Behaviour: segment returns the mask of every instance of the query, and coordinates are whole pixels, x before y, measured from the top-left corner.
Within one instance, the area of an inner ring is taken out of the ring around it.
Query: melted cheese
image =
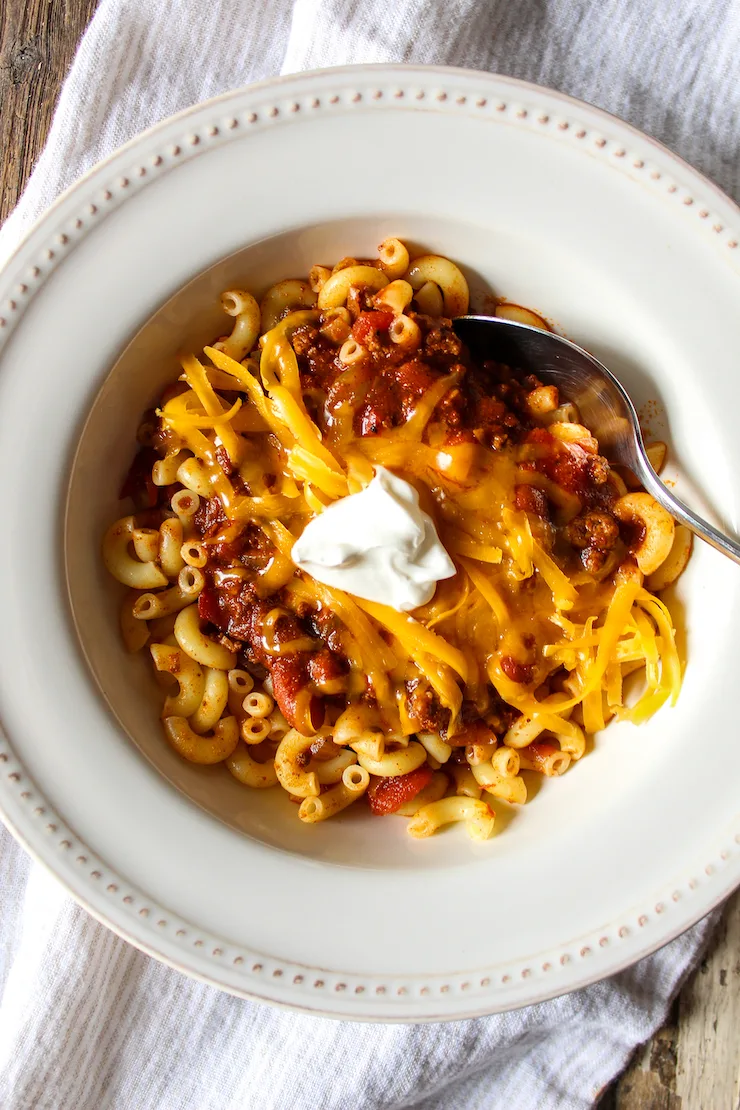
[[[559,737],[576,737],[578,726],[567,717],[580,704],[586,732],[598,731],[612,713],[639,723],[679,692],[681,672],[670,615],[664,604],[643,588],[638,575],[617,573],[614,584],[596,584],[565,572],[525,513],[514,508],[514,485],[524,482],[544,490],[555,506],[572,515],[579,499],[538,472],[520,468],[515,452],[489,452],[475,442],[445,446],[431,421],[438,402],[459,381],[456,372],[440,379],[420,398],[406,424],[374,437],[354,438],[351,411],[340,414],[326,440],[305,407],[296,355],[289,340],[292,329],[319,318],[315,310],[293,312],[261,339],[261,354],[239,363],[211,347],[204,349],[215,371],[189,356],[183,359],[184,381],[191,388],[163,405],[162,416],[173,433],[201,462],[230,520],[257,522],[278,550],[261,579],[265,592],[286,587],[288,602],[332,611],[342,624],[342,643],[354,674],[366,677],[383,713],[407,734],[415,729],[402,694],[404,680],[421,678],[450,712],[450,733],[454,735],[464,696],[473,698],[490,682],[503,699]],[[336,500],[366,488],[376,465],[389,467],[415,485],[458,569],[432,600],[409,615],[377,601],[362,600],[296,571],[290,556],[298,533]],[[531,684],[514,682],[506,672],[506,654],[523,663],[533,641],[536,666]],[[250,486],[251,496],[237,494],[215,455],[221,443]],[[536,685],[563,666],[569,673],[566,692],[543,700],[535,695]],[[645,690],[633,706],[624,706],[624,677],[638,665],[645,669]],[[218,395],[218,389],[236,389],[244,395],[230,406]],[[245,434],[260,446],[250,454]],[[269,489],[264,475],[274,475]]]

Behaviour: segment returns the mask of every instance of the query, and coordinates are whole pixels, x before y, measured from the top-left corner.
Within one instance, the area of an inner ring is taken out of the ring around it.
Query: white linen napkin
[[[42,868],[32,863],[0,826],[0,1105],[6,1110],[371,1110],[440,1110],[586,1108],[665,1018],[668,1004],[708,938],[715,914],[657,953],[608,981],[541,1005],[504,1015],[438,1026],[360,1025],[293,1014],[239,1000],[189,979],[141,954],[91,919]],[[102,157],[151,123],[204,98],[273,74],[348,62],[406,61],[446,63],[502,72],[551,86],[599,104],[659,137],[740,199],[740,10],[728,0],[509,0],[270,0],[266,7],[257,0],[102,0],[64,86],[49,139],[19,206],[0,231],[0,258],[61,190]]]

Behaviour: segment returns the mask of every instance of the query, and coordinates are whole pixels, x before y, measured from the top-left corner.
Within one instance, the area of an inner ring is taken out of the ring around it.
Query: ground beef
[[[453,331],[449,320],[443,319],[430,323],[423,340],[423,353],[432,362],[436,360],[447,362],[451,360],[459,360],[462,352],[462,342]]]
[[[309,661],[309,675],[313,682],[321,689],[325,686],[344,679],[348,671],[347,659],[327,649],[319,651],[312,655]]]
[[[259,525],[250,522],[245,528],[242,534],[244,547],[239,557],[240,561],[245,567],[257,571],[264,570],[275,556],[275,547]]]
[[[342,635],[344,627],[341,622],[332,611],[324,607],[314,612],[311,612],[309,618],[309,626],[311,633],[322,640],[331,652],[342,655],[343,651]]]
[[[607,551],[614,547],[620,537],[619,524],[611,514],[599,511],[588,511],[573,519],[566,527],[565,532],[566,537],[572,546],[581,549],[592,547],[602,551]]]
[[[414,720],[418,721],[423,731],[432,731],[445,733],[450,719],[450,710],[442,706],[437,695],[423,679],[412,679],[406,682],[407,702],[408,713]]]
[[[494,728],[479,717],[472,722],[466,724],[450,738],[448,738],[448,743],[457,748],[465,747],[471,744],[480,744],[494,741],[498,738]]]
[[[592,574],[598,574],[604,567],[609,557],[609,552],[594,546],[589,546],[580,551],[580,559],[582,564],[587,571]]]
[[[202,499],[199,507],[194,517],[194,526],[201,537],[209,538],[216,534],[224,525],[227,521],[220,499],[216,497]]]
[[[309,324],[297,327],[292,333],[291,338],[291,343],[295,351],[297,356],[308,356],[311,349],[315,347],[319,336],[319,332],[318,328]]]

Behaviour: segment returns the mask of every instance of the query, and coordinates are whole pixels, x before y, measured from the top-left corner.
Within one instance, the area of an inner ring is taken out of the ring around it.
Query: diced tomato
[[[209,545],[208,549],[209,563],[214,563],[220,566],[229,567],[235,562],[244,551],[247,541],[245,537],[241,536],[237,536],[234,540],[217,542]]]
[[[198,612],[201,619],[220,627],[223,622],[221,611],[219,604],[219,597],[217,591],[209,588],[204,588],[200,594],[198,600]]]
[[[395,371],[394,376],[399,387],[404,393],[414,397],[420,396],[433,386],[438,377],[432,371],[429,366],[419,359],[412,359],[401,366]]]
[[[360,314],[352,329],[352,335],[359,344],[366,344],[373,332],[387,330],[394,318],[391,310],[370,310]]]
[[[292,727],[297,727],[303,723],[296,720],[296,713],[299,693],[304,690],[308,682],[307,658],[306,653],[294,653],[274,658],[270,667],[274,696],[279,709]],[[318,730],[324,722],[325,707],[323,699],[314,694],[310,700],[308,710],[309,723],[312,730]]]
[[[425,764],[415,770],[403,775],[378,779],[371,784],[368,790],[368,797],[371,810],[375,815],[383,815],[396,812],[403,804],[413,799],[431,781],[433,773],[429,764]]]
[[[501,668],[507,677],[511,679],[514,683],[526,684],[531,682],[533,677],[533,666],[519,661],[509,655],[501,657]]]
[[[547,428],[535,427],[528,432],[526,438],[526,442],[553,445],[555,442],[554,438]]]
[[[233,474],[236,468],[232,462],[226,449],[223,445],[219,445],[216,449],[215,456],[226,476],[229,477]]]
[[[577,495],[584,496],[588,486],[588,455],[576,445],[571,445],[570,449],[550,459],[540,460],[538,468],[559,486]]]

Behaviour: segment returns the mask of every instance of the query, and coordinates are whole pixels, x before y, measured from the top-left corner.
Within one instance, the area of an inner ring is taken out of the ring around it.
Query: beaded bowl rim
[[[545,953],[522,964],[486,968],[481,973],[425,977],[357,976],[291,963],[229,944],[183,921],[115,874],[72,831],[33,785],[4,734],[0,740],[0,807],[8,827],[31,855],[50,869],[79,903],[101,922],[144,951],[182,972],[238,995],[312,1013],[361,1020],[431,1021],[480,1016],[548,999],[617,972],[674,938],[725,898],[740,881],[740,827],[725,836],[725,846],[702,869],[659,890],[650,907],[633,911],[598,934],[574,940],[564,951]],[[449,67],[380,65],[343,67],[275,78],[226,93],[158,122],[90,169],[49,207],[8,257],[0,274],[0,352],[22,316],[22,310],[71,249],[126,197],[214,143],[242,137],[250,125],[269,126],[303,110],[351,111],[354,106],[386,108],[425,100],[427,109],[489,115],[532,130],[543,129],[577,145],[589,140],[589,151],[636,180],[636,176],[694,214],[717,244],[733,252],[737,248],[740,208],[721,190],[660,143],[608,113],[571,97],[514,78]],[[129,156],[157,135],[168,140],[148,165],[125,171]],[[76,194],[81,205],[74,227],[59,228],[57,215]],[[26,246],[38,243],[38,261],[29,274],[13,272]],[[177,133],[192,117],[212,115],[212,123],[193,133]],[[321,100],[308,95],[314,81],[329,85]],[[510,90],[515,103],[502,98],[500,90]],[[462,90],[480,84],[478,97]],[[295,99],[285,104],[286,90],[293,89]],[[224,122],[223,115],[231,104],[235,113]],[[14,290],[4,302],[3,288]],[[112,168],[122,167],[113,181]]]

